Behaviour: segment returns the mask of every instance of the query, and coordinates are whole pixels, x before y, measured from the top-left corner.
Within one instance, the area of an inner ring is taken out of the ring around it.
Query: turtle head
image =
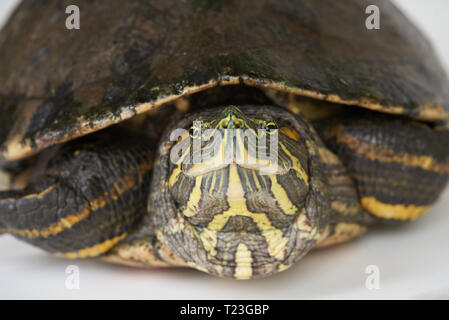
[[[159,215],[165,215],[165,223],[159,223],[158,238],[189,265],[198,269],[221,276],[245,279],[267,275],[286,269],[307,252],[313,245],[317,238],[320,216],[313,214],[313,202],[310,195],[309,158],[307,143],[309,137],[303,136],[295,117],[286,111],[274,107],[246,106],[240,108],[230,106],[197,113],[179,124],[180,131],[170,138],[173,142],[168,153],[166,171],[161,178],[166,180],[165,201],[170,202],[172,207]]]

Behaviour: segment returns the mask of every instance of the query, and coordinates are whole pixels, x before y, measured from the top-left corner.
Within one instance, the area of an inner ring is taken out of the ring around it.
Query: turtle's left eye
[[[274,133],[274,129],[275,130],[278,128],[276,124],[277,123],[271,122],[269,122],[265,124],[265,129],[268,134]]]

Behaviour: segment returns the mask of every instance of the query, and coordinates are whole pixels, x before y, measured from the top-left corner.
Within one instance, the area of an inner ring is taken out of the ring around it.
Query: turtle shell
[[[69,140],[125,120],[183,96],[216,86],[240,84],[259,87],[267,87],[313,98],[349,105],[354,105],[387,113],[400,114],[424,121],[444,121],[449,115],[449,85],[441,66],[426,37],[389,1],[375,1],[381,12],[381,29],[369,31],[365,25],[365,10],[371,1],[359,0],[343,1],[321,0],[260,0],[254,1],[208,0],[86,1],[52,1],[26,0],[16,9],[0,34],[0,134],[1,156],[7,160],[21,159],[51,145]],[[65,8],[72,3],[80,8],[80,29],[67,30]]]

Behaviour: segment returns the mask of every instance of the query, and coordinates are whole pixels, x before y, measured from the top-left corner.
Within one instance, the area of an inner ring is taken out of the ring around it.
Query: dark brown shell
[[[403,114],[420,120],[433,121],[446,119],[449,111],[449,88],[447,79],[428,41],[401,12],[388,1],[375,1],[381,11],[381,30],[367,30],[365,26],[365,8],[373,1],[296,0],[260,0],[254,1],[208,0],[74,1],[51,1],[29,0],[23,2],[14,13],[0,34],[0,140],[2,156],[9,160],[22,158],[50,145],[68,140],[124,120],[179,97],[215,86],[242,83],[253,86],[269,87],[342,104],[355,105],[388,113]],[[81,15],[81,30],[67,30],[65,7],[71,4],[79,5]]]

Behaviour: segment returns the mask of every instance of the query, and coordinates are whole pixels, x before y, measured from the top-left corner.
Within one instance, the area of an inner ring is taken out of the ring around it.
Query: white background
[[[193,270],[173,269],[159,269],[145,270],[107,264],[96,260],[82,261],[69,261],[52,257],[33,247],[6,236],[0,237],[0,298],[52,298],[77,299],[81,298],[166,299],[327,299],[438,298],[449,298],[449,189],[429,213],[416,222],[399,227],[376,228],[355,241],[310,253],[304,259],[287,271],[265,279],[248,281],[238,281],[215,278]],[[447,70],[449,65],[449,42],[448,38],[449,24],[449,0],[397,0],[396,2],[431,39]],[[368,265],[377,265],[380,270],[380,290],[369,290],[365,287],[366,275],[365,270]],[[66,266],[74,264],[80,268],[80,290],[66,290]],[[0,26],[18,1],[12,0],[0,0]]]

